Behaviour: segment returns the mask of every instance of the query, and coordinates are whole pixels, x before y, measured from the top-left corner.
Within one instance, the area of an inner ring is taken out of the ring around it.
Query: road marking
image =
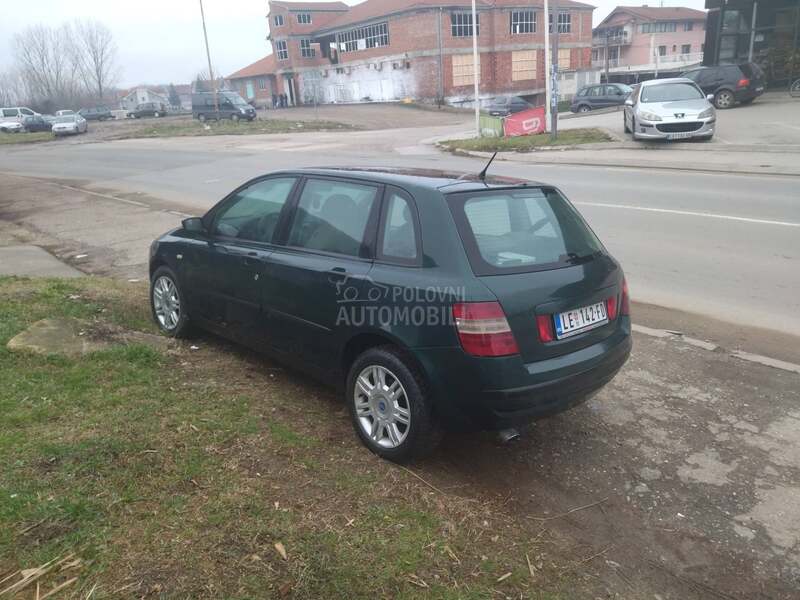
[[[589,202],[573,202],[573,204],[578,205],[632,210],[688,216],[693,216],[759,224],[792,227],[800,227],[800,223],[794,222],[770,220],[711,213],[670,209],[656,208],[617,204]]]
[[[632,324],[632,331],[655,338],[677,340],[710,351],[716,351],[720,349],[716,344],[682,335],[682,334],[661,329],[655,329],[636,324]],[[740,351],[733,351],[729,354],[736,358],[782,370],[800,374],[800,365],[793,363],[757,354]]]
[[[54,184],[53,185],[74,191],[99,197],[116,201],[122,202],[141,207],[151,208],[148,204],[115,196],[92,191],[81,188],[69,186],[64,184]]]

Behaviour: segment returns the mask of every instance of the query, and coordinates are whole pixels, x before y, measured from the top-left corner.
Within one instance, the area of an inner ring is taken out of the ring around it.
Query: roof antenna
[[[496,150],[486,165],[480,173],[479,172],[478,179],[481,181],[485,181],[486,175],[489,167],[492,163],[498,152]]]

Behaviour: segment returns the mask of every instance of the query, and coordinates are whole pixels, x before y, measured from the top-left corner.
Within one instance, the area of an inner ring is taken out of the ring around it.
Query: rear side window
[[[491,190],[450,196],[450,205],[474,271],[478,275],[485,275],[553,269],[588,260],[603,249],[602,245],[577,212],[557,191],[551,188],[531,188],[516,190]]]
[[[762,78],[764,73],[760,67],[754,63],[745,63],[739,66],[746,77],[751,78]]]
[[[368,223],[376,200],[378,187],[343,181],[320,179],[309,179],[306,183],[298,203],[289,236],[288,245],[297,247],[352,256],[366,256],[366,235]]]
[[[381,257],[393,262],[410,263],[416,263],[418,256],[418,235],[412,207],[409,199],[400,190],[391,190],[388,194],[379,245]]]
[[[19,114],[18,113],[17,109],[3,109],[3,116],[6,117],[15,117]]]
[[[296,178],[286,177],[260,181],[238,192],[232,200],[221,211],[215,222],[214,233],[218,235],[245,240],[267,243],[271,242],[283,207],[293,188]]]

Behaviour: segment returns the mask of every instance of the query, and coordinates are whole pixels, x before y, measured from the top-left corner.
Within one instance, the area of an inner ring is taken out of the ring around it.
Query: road
[[[623,262],[635,300],[693,312],[734,323],[800,335],[800,208],[797,178],[583,166],[517,164],[500,160],[491,168],[494,173],[535,179],[559,186],[583,213],[614,255]],[[202,213],[233,188],[251,177],[274,169],[326,165],[372,165],[438,168],[477,172],[482,166],[480,159],[447,155],[419,142],[419,129],[398,129],[389,131],[339,132],[288,135],[122,141],[67,145],[47,144],[0,152],[0,169],[25,175],[75,180],[92,188],[118,193],[137,193],[172,203],[185,212]],[[451,126],[424,129],[426,135],[437,136],[453,130]]]

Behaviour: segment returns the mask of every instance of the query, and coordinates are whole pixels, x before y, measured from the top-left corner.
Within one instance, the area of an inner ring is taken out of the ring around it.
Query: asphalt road
[[[635,300],[715,317],[728,322],[800,334],[800,208],[797,178],[581,166],[533,165],[496,162],[491,171],[534,179],[558,185],[585,215],[612,253],[623,262]],[[478,172],[482,165],[479,159],[451,156],[419,143],[420,129],[399,129],[388,132],[321,133],[254,137],[188,138],[165,140],[132,140],[108,143],[33,145],[0,152],[0,170],[42,177],[79,180],[85,185],[117,193],[136,192],[179,205],[186,212],[201,213],[226,193],[250,177],[276,169],[316,165],[375,165],[443,168]],[[423,132],[431,137],[452,129],[428,128]]]

